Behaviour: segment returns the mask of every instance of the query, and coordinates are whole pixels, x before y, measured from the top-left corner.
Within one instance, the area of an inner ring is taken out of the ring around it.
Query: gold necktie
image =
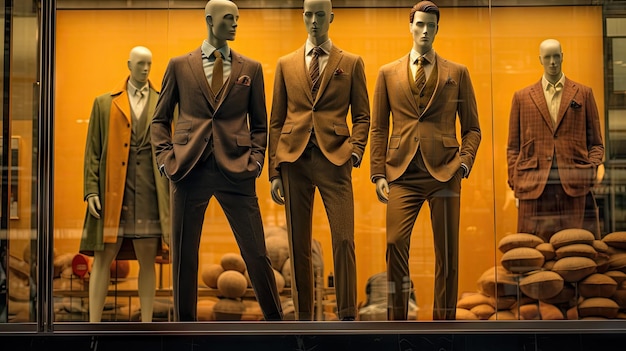
[[[216,49],[213,54],[215,56],[215,60],[213,68],[211,88],[216,95],[218,93],[223,83],[223,59],[221,53]]]
[[[312,93],[314,99],[319,88],[319,80],[320,76],[319,71],[319,57],[323,52],[322,48],[317,47],[313,47],[313,54],[309,69],[310,76],[312,81]]]
[[[423,56],[422,56],[417,59],[417,70],[415,76],[415,82],[418,88],[418,89],[422,89],[426,81],[426,77],[424,69],[424,65],[428,63]]]

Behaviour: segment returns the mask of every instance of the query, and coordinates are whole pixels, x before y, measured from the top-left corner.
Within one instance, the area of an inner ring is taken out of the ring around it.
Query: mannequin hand
[[[284,205],[284,193],[283,184],[281,178],[274,178],[271,183],[271,195],[274,202],[280,205]]]
[[[92,196],[87,199],[88,203],[88,208],[89,212],[94,218],[99,219],[100,219],[100,215],[101,205],[98,194],[94,196]]]
[[[388,183],[386,179],[381,177],[376,180],[376,191],[379,201],[386,204],[388,201],[389,188]]]

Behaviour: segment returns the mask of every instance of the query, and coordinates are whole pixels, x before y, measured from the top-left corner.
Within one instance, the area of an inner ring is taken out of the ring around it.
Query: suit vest
[[[421,91],[418,88],[411,71],[410,66],[408,68],[408,72],[411,89],[414,98],[418,106],[419,116],[422,115],[432,96],[436,87],[438,74],[438,70],[435,62],[431,63],[434,65],[429,77]]]
[[[142,237],[155,237],[161,235],[157,194],[154,176],[152,152],[149,129],[147,125],[149,121],[148,113],[149,105],[149,100],[138,119],[131,107],[132,129],[125,187],[121,213],[120,236],[135,238]]]

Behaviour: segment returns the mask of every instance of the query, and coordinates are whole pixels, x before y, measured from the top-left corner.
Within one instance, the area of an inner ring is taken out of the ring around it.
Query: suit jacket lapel
[[[219,109],[221,105],[240,76],[245,64],[245,62],[242,56],[231,49],[231,70],[230,75],[226,82],[226,86],[221,93],[219,101],[215,109]],[[207,84],[208,87],[208,81]]]
[[[554,130],[552,119],[550,115],[545,97],[541,83],[541,80],[531,87],[530,94],[530,98],[536,106],[538,110],[543,118],[545,122],[551,130]]]
[[[202,58],[202,52],[200,47],[190,53],[188,57],[188,62],[193,76],[200,88],[206,100],[210,103],[212,103],[210,98],[209,87],[206,75],[205,75]]]
[[[150,84],[149,97],[148,104],[146,104],[146,108],[148,108],[148,113],[146,117],[148,119],[144,126],[144,130],[141,135],[142,135],[142,139],[145,135],[149,133],[152,117],[154,116],[154,112],[159,95],[154,88],[153,89],[151,82]]]
[[[572,101],[578,90],[577,86],[573,82],[566,78],[565,83],[563,87],[559,111],[557,115],[557,120],[556,124],[555,129],[556,130],[560,124],[568,108],[571,101]]]
[[[310,102],[313,103],[313,99],[311,89],[311,81],[308,69],[307,69],[305,57],[306,56],[305,47],[304,45],[296,50],[292,58],[293,61],[288,64],[288,69],[294,69],[296,74],[295,75],[299,79],[298,86],[302,88],[304,96],[307,96]]]
[[[411,83],[408,72],[409,72],[409,55],[407,54],[406,56],[398,60],[395,66],[394,73],[396,75],[395,80],[399,86],[398,87],[399,91],[404,92],[407,101],[408,101],[415,112],[416,119],[419,117],[419,112],[417,104],[413,95],[411,87]]]
[[[330,80],[331,80],[336,69],[343,56],[342,50],[338,49],[333,45],[330,52],[329,56],[328,61],[322,73],[322,75],[319,89],[316,95],[318,99],[322,94],[324,90],[327,86]]]
[[[127,91],[125,86],[124,89],[115,93],[119,95],[113,97],[112,102],[116,107],[122,114],[128,123],[132,123],[131,118],[130,104]]]

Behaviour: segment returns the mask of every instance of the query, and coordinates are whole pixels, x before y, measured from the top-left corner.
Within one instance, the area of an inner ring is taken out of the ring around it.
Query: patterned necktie
[[[213,68],[211,88],[213,92],[217,95],[217,93],[220,89],[223,83],[223,59],[221,53],[216,49],[213,54],[215,56],[215,60]]]
[[[314,99],[319,88],[319,80],[320,76],[319,71],[319,56],[323,53],[322,49],[317,46],[313,48],[313,54],[309,69],[309,71],[312,83],[312,93]]]
[[[424,69],[424,65],[428,63],[428,61],[422,56],[417,59],[417,70],[415,76],[415,82],[418,88],[418,89],[422,89],[425,84],[426,80],[426,77]]]

